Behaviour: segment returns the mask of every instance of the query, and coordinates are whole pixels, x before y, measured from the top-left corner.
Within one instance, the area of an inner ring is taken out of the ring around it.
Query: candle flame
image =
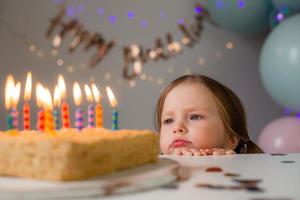
[[[14,84],[14,79],[12,75],[8,75],[6,80],[5,93],[5,107],[8,111],[12,106],[12,103],[13,93],[15,82]]]
[[[94,95],[95,102],[99,103],[101,99],[101,95],[102,96],[96,85],[93,83],[91,87],[92,87],[93,97]]]
[[[61,98],[59,86],[57,85],[56,84],[54,91],[54,96],[53,99],[54,97],[53,103],[55,107],[60,106],[61,102]]]
[[[15,87],[14,90],[13,94],[11,95],[13,95],[12,102],[12,107],[15,108],[17,107],[20,95],[21,88],[21,84],[22,83],[18,82]]]
[[[31,72],[28,72],[27,75],[25,86],[24,95],[24,99],[25,101],[29,101],[31,97],[32,83],[32,76]]]
[[[65,99],[66,97],[66,85],[64,79],[62,75],[59,75],[58,78],[58,86],[60,93],[60,95],[61,99]]]
[[[78,82],[75,82],[73,86],[73,94],[75,105],[78,106],[81,104],[82,99],[82,95],[80,87]]]
[[[107,85],[106,89],[109,100],[112,107],[115,108],[116,107],[118,103],[110,87],[108,86]]]
[[[36,85],[36,101],[38,108],[44,107],[43,106],[43,101],[42,97],[44,94],[44,88],[42,84],[38,82]]]
[[[52,110],[53,108],[52,99],[51,94],[48,88],[44,88],[44,97],[43,95],[44,106],[45,110]]]
[[[14,79],[12,75],[8,75],[6,82],[5,93],[5,106],[8,111],[11,108],[16,108],[19,100],[21,87],[21,83],[19,82],[15,85]]]
[[[84,86],[85,93],[88,101],[88,102],[92,103],[93,101],[93,97],[92,92],[90,88],[86,83]]]

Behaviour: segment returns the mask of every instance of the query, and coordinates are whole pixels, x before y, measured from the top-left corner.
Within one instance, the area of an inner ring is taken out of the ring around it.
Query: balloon
[[[221,27],[235,32],[251,35],[264,31],[268,28],[269,14],[272,9],[272,4],[270,0],[209,0],[207,6],[210,13],[211,18]]]
[[[263,84],[267,91],[276,102],[283,106],[295,111],[300,111],[300,59],[300,14],[298,14],[285,20],[276,27],[269,35],[264,44],[261,52],[260,61],[260,73],[262,80]]]
[[[286,7],[290,9],[293,13],[299,12],[300,10],[300,0],[272,0],[274,7],[277,7],[275,8],[279,9],[283,7]]]
[[[262,150],[266,153],[291,153],[300,152],[300,118],[292,117],[283,117],[278,119],[277,119],[267,125],[262,131],[260,135],[258,140],[258,144]]]

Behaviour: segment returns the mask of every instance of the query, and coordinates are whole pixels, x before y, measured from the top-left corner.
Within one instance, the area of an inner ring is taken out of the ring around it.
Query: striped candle
[[[56,108],[53,112],[54,122],[55,126],[55,130],[56,128],[57,130],[60,128],[59,113],[59,112]]]
[[[6,122],[7,120],[7,129],[10,129],[8,130],[13,129],[14,129],[13,122],[13,118],[10,111],[7,115]]]
[[[13,127],[14,129],[18,129],[19,122],[18,121],[18,117],[19,113],[18,113],[17,109],[13,108],[11,110],[12,121]]]
[[[30,106],[28,102],[29,102],[31,98],[32,82],[32,77],[31,72],[28,72],[27,75],[25,86],[24,92],[24,96],[23,113],[23,129],[26,130],[30,130]]]
[[[69,112],[69,108],[68,104],[64,101],[61,106],[61,114],[62,124],[62,128],[70,128],[70,119]]]
[[[113,109],[112,125],[112,130],[118,130],[119,129],[118,124],[118,111],[115,109]]]
[[[40,109],[38,112],[38,114],[37,119],[38,117],[37,124],[37,130],[42,131],[46,130],[45,129],[45,113],[43,109]]]
[[[94,104],[89,104],[88,107],[88,127],[95,127],[95,109],[93,105]]]
[[[118,103],[116,98],[115,98],[114,94],[109,86],[107,86],[106,89],[109,100],[111,105],[113,109],[112,122],[112,128],[113,130],[117,130],[119,129],[118,122],[118,114],[117,107]]]
[[[76,111],[75,112],[75,125],[77,129],[78,130],[80,131],[83,127],[83,111],[81,107],[80,106],[82,99],[82,95],[79,83],[77,82],[76,81],[73,85],[73,94],[74,102],[77,107]]]
[[[24,130],[30,130],[30,107],[28,102],[25,102],[23,106],[23,126]]]
[[[75,127],[78,128],[76,129],[80,131],[83,127],[83,111],[81,107],[79,107],[76,109],[75,116]]]

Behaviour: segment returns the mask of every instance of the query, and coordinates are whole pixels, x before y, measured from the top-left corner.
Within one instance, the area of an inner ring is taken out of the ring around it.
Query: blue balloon
[[[300,13],[285,20],[276,27],[273,30],[269,35],[264,44],[261,52],[260,63],[260,72],[263,83],[267,91],[276,102],[283,106],[295,111],[300,111]]]
[[[293,14],[294,13],[295,13],[300,11],[300,0],[272,0],[274,7],[276,7],[278,9],[285,7],[289,8]]]
[[[268,27],[269,15],[272,9],[272,5],[271,0],[209,0],[207,5],[210,12],[211,17],[220,27],[236,32],[251,35],[259,33],[267,29]]]

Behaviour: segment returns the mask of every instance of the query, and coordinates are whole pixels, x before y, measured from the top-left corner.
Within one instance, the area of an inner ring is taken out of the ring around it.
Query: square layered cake
[[[100,129],[92,128],[79,131],[73,129],[63,130],[48,133],[35,131],[11,132],[4,132],[0,133],[0,175],[5,176],[12,176],[37,179],[64,181],[89,179],[101,175],[128,168],[131,168],[140,165],[157,161],[159,151],[157,134],[148,130],[123,130],[113,131],[105,129]]]

